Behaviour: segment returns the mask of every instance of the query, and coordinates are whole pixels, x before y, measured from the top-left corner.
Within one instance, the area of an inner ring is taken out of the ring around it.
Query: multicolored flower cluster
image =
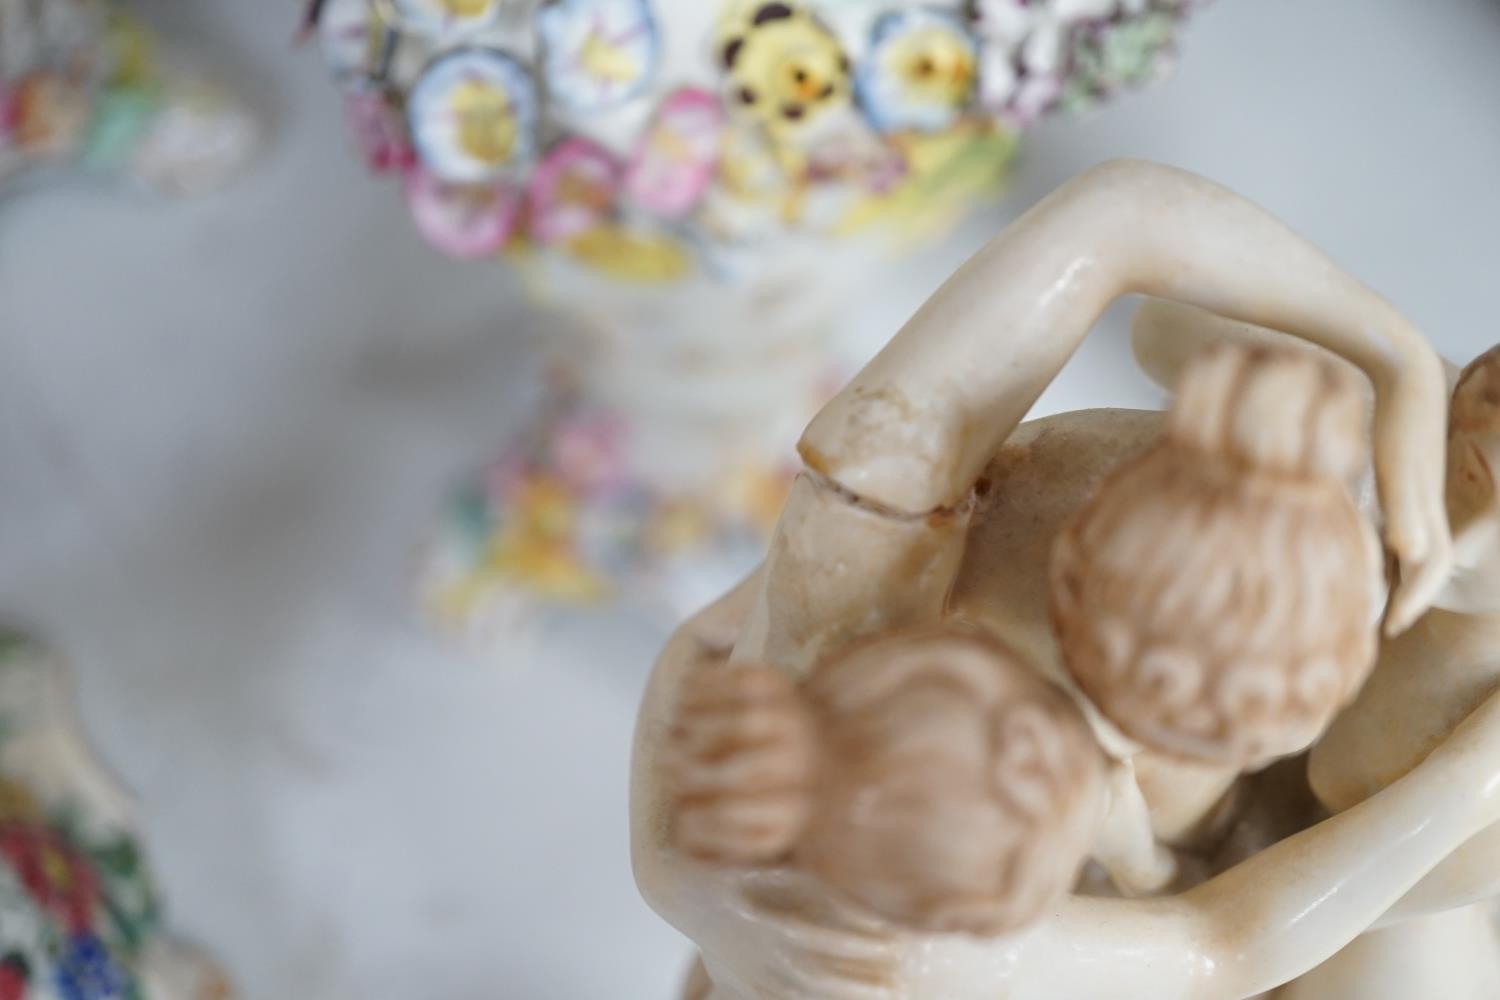
[[[789,230],[838,234],[913,217],[914,202],[944,210],[993,187],[1009,160],[1013,133],[1055,109],[1076,110],[1153,76],[1170,60],[1177,26],[1194,0],[939,0],[931,3],[735,0],[548,0],[538,5],[505,0],[313,0],[307,20],[347,92],[353,128],[373,169],[402,173],[417,228],[441,251],[463,258],[491,257],[518,246],[552,247],[616,276],[658,281],[723,267],[721,250]]]
[[[258,140],[259,126],[253,115],[211,84],[163,67],[149,33],[109,0],[0,0],[0,182],[28,170],[67,163],[123,172],[169,193],[189,193],[216,185],[248,158]]]
[[[698,493],[663,490],[637,478],[630,460],[631,424],[622,413],[590,408],[567,392],[555,398],[551,411],[456,495],[433,552],[423,596],[426,607],[446,627],[461,630],[477,619],[528,617],[556,605],[584,605],[633,591],[672,592],[671,575],[695,572],[694,559],[742,547],[748,556],[759,550],[778,513],[796,469],[792,455],[781,465],[725,457],[724,474],[711,489]]]

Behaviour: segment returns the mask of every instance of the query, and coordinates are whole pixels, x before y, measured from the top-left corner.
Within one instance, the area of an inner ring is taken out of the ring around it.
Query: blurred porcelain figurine
[[[1364,462],[1363,411],[1351,376],[1326,360],[1241,347],[1210,353],[1183,378],[1172,415],[1089,410],[1016,425],[1107,304],[1128,291],[1174,299],[1309,340],[1352,362],[1374,386],[1373,461],[1386,545],[1398,566],[1384,630],[1401,633],[1444,586],[1452,556],[1443,499],[1444,378],[1440,362],[1405,318],[1263,212],[1215,185],[1171,169],[1124,161],[1092,170],[1036,207],[967,264],[808,428],[800,447],[804,462],[762,569],[670,641],[644,700],[634,764],[634,859],[647,900],[704,950],[690,993],[718,997],[1179,997],[1239,1000],[1282,985],[1327,959],[1378,921],[1411,915],[1445,857],[1496,819],[1497,701],[1471,700],[1424,762],[1364,802],[1261,851],[1194,887],[1174,849],[1210,848],[1237,807],[1243,772],[1307,748],[1370,672],[1383,590],[1380,559],[1347,482]]]
[[[258,147],[261,129],[258,120],[237,97],[199,74],[185,70],[179,55],[161,52],[150,32],[114,0],[0,0],[0,184],[51,168],[66,166],[119,173],[166,194],[192,194],[217,187],[234,173]]]
[[[127,796],[84,740],[57,657],[22,634],[0,629],[0,998],[75,1000],[229,1000],[233,993],[223,973],[196,948],[175,937],[166,926]]]

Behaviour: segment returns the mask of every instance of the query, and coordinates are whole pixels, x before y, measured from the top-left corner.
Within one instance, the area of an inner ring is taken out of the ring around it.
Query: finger
[[[831,928],[799,919],[775,919],[776,931],[793,947],[801,951],[825,957],[830,962],[841,960],[875,962],[889,959],[893,943],[889,939],[854,931]]]
[[[1422,525],[1424,505],[1421,500],[1420,491],[1408,482],[1384,482],[1379,486],[1380,502],[1387,519],[1382,533],[1384,546],[1403,562],[1417,562],[1423,557],[1426,546],[1426,532]]]
[[[892,957],[887,956],[881,959],[852,959],[821,954],[809,957],[831,981],[839,983],[846,995],[852,998],[873,998],[889,995],[896,985],[897,965]]]
[[[1386,636],[1397,636],[1406,630],[1431,607],[1451,573],[1451,553],[1445,549],[1433,554],[1418,564],[1401,562],[1401,579],[1393,593],[1384,628]]]
[[[875,958],[889,953],[893,943],[888,935],[865,929],[844,922],[830,923],[838,918],[825,913],[810,913],[798,910],[772,910],[758,908],[758,915],[776,934],[794,945],[804,946],[806,950],[854,959]]]
[[[894,968],[884,983],[840,977],[816,966],[816,960],[808,956],[799,956],[765,970],[761,979],[762,987],[768,997],[791,1000],[895,1000]]]
[[[750,913],[781,935],[828,952],[854,956],[881,954],[890,947],[890,937],[879,924],[862,922],[829,897],[824,889],[799,872],[762,870],[751,875],[751,880],[743,884],[742,897]]]

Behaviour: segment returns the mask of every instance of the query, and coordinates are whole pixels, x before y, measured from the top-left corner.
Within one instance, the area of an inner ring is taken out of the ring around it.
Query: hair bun
[[[1176,443],[1251,469],[1288,475],[1343,479],[1352,475],[1365,458],[1365,405],[1354,376],[1342,366],[1303,349],[1226,344],[1207,349],[1186,367],[1167,420],[1167,438]]]

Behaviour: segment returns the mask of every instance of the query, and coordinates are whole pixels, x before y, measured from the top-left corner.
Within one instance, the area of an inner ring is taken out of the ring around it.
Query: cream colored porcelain
[[[1461,372],[1448,366],[1455,386],[1448,431],[1447,505],[1455,536],[1455,571],[1430,610],[1410,630],[1384,643],[1377,667],[1354,703],[1330,726],[1309,758],[1309,780],[1319,799],[1331,810],[1344,810],[1378,791],[1422,761],[1471,710],[1500,686],[1500,512],[1493,473],[1500,446],[1500,354],[1491,349]],[[1491,829],[1463,846],[1418,885],[1382,923],[1390,926],[1352,945],[1323,968],[1285,991],[1288,997],[1317,997],[1332,1000],[1427,995],[1471,997],[1500,995],[1493,970],[1500,969],[1500,946],[1484,907],[1463,906],[1500,896],[1500,828]],[[1276,335],[1160,303],[1142,310],[1135,327],[1135,347],[1144,367],[1161,382],[1173,379],[1193,348],[1207,342],[1262,342]]]
[[[1074,685],[1051,626],[1047,587],[1054,541],[1120,462],[1148,460],[1163,426],[1160,415],[1092,410],[1015,426],[1105,306],[1119,294],[1142,290],[1299,335],[1352,361],[1374,385],[1373,465],[1386,516],[1385,541],[1402,566],[1386,626],[1394,632],[1424,610],[1449,573],[1450,545],[1443,503],[1444,370],[1416,330],[1394,310],[1254,206],[1199,178],[1152,164],[1118,162],[1093,170],[1041,203],[964,267],[809,428],[801,447],[806,462],[761,571],[677,633],[662,655],[642,708],[634,770],[634,858],[641,889],[661,914],[701,945],[716,997],[1244,998],[1278,986],[1327,959],[1372,924],[1452,850],[1500,817],[1500,701],[1486,702],[1409,773],[1359,805],[1263,851],[1181,895],[1121,901],[1076,893],[1051,902],[1040,919],[1008,934],[935,935],[873,914],[894,910],[814,875],[796,844],[760,867],[697,862],[675,847],[684,729],[672,727],[684,688],[735,665],[769,665],[815,692],[824,668],[864,638],[941,624],[993,632],[1020,661],[1074,699],[1113,765],[1092,852],[1123,892],[1158,891],[1174,871],[1167,845],[1214,843],[1236,803],[1242,763],[1306,742],[1309,726],[1214,763],[1191,763],[1135,742]],[[1331,587],[1374,625],[1375,566],[1334,575],[1324,563],[1295,594]],[[778,772],[778,791],[811,788],[790,828],[802,829],[843,778],[830,768]],[[1324,483],[1357,462],[1347,449],[1359,421],[1339,416],[1334,452],[1309,452]],[[1316,696],[1342,701],[1369,663],[1355,655]],[[1311,488],[1295,482],[1267,501],[1272,513]],[[1314,400],[1307,369],[1292,363],[1289,383]],[[840,730],[817,712],[807,746]],[[1165,536],[1192,537],[1191,517],[1162,522]],[[1262,486],[1234,471],[1229,488],[1247,496]],[[1248,413],[1278,403],[1278,393],[1252,393]],[[898,713],[888,716],[889,739],[903,739]],[[734,770],[741,757],[707,758]],[[1299,441],[1302,421],[1280,428]],[[1342,485],[1316,486],[1335,501]],[[714,794],[733,786],[722,772]],[[700,974],[689,995],[709,988]]]

